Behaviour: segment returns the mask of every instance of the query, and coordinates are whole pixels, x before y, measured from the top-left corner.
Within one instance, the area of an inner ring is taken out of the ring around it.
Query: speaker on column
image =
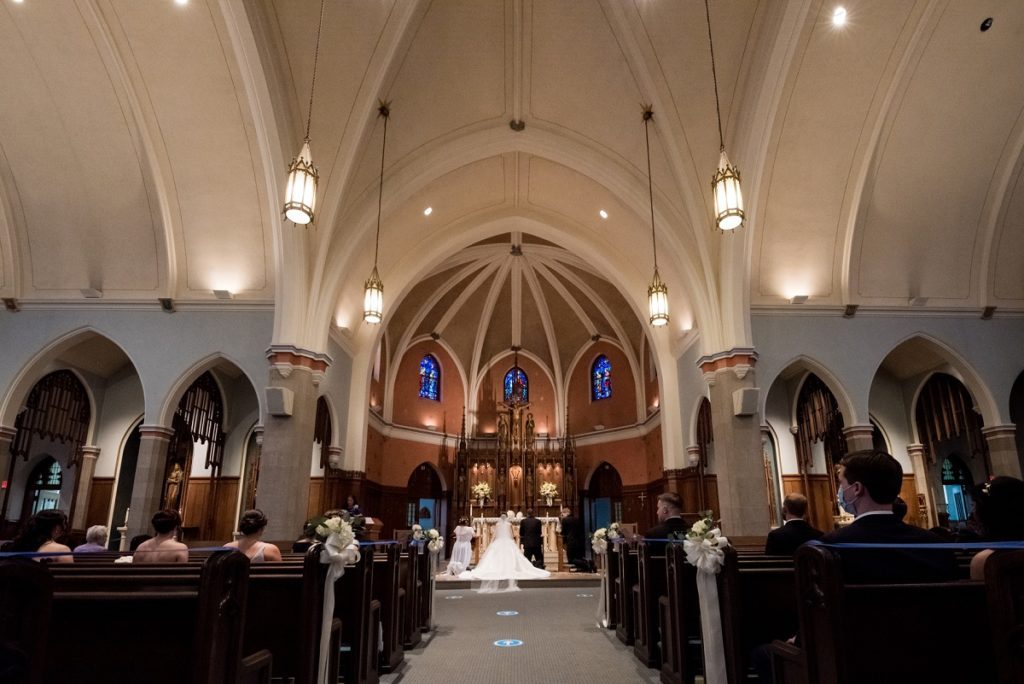
[[[733,392],[734,416],[750,416],[756,414],[758,404],[759,392],[759,388],[741,388]]]
[[[267,411],[271,416],[287,417],[292,415],[293,411],[294,393],[290,389],[278,387],[266,387],[266,395]]]

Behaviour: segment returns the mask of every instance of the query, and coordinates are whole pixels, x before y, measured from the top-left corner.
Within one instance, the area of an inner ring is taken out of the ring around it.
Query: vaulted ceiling
[[[123,304],[156,307],[159,296],[196,306],[216,303],[212,290],[231,290],[237,304],[277,304],[355,341],[361,333],[362,284],[373,263],[382,126],[375,113],[378,98],[391,100],[379,261],[389,308],[386,328],[399,336],[445,324],[451,337],[476,333],[487,310],[503,340],[486,337],[482,347],[509,348],[519,333],[533,352],[564,366],[577,337],[596,334],[624,337],[635,349],[652,266],[641,103],[653,103],[652,158],[659,266],[669,286],[673,336],[724,326],[728,298],[756,308],[789,307],[792,295],[809,295],[806,307],[962,311],[994,306],[1000,312],[1024,310],[1024,4],[988,0],[842,0],[850,20],[840,29],[829,21],[837,2],[712,0],[710,4],[725,143],[744,178],[749,221],[735,236],[710,230],[710,180],[719,148],[704,2],[693,0],[327,0],[310,135],[321,188],[317,225],[307,229],[282,222],[279,215],[285,167],[298,150],[306,120],[320,2],[308,0],[82,0],[67,2],[0,0],[0,293],[28,306]],[[477,304],[495,289],[519,314]],[[512,235],[522,235],[523,258],[511,259]],[[85,301],[81,289],[102,290],[102,299]],[[466,293],[457,315],[446,317],[459,293]],[[543,325],[542,300],[555,315]]]

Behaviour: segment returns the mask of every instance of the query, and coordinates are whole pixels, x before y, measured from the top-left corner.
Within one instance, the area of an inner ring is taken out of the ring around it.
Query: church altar
[[[545,565],[547,569],[552,570],[557,569],[559,549],[560,518],[553,516],[535,516],[542,524],[542,534]],[[477,564],[493,538],[495,524],[501,518],[497,517],[475,517],[470,521],[475,533],[475,547],[473,557],[473,565]],[[513,536],[518,546],[519,542],[519,520],[511,520]]]

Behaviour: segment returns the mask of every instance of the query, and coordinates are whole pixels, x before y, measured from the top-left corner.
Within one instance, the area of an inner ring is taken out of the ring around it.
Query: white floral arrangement
[[[509,522],[515,522],[516,520],[516,513],[512,510],[508,510],[505,514],[506,517]]]
[[[592,536],[592,547],[595,553],[599,554],[603,554],[607,552],[608,542],[608,529],[603,527],[596,530],[595,531]]]
[[[412,536],[413,540],[418,541],[422,541],[425,536],[424,532],[422,528],[419,524],[414,524],[411,529],[412,529]]]
[[[687,562],[706,573],[717,574],[724,563],[724,551],[730,545],[727,537],[723,536],[713,517],[713,512],[708,510],[701,513],[701,519],[694,523],[686,534],[683,541]]]
[[[431,528],[424,533],[427,543],[428,550],[432,553],[440,552],[444,545],[444,540],[438,530]]]
[[[523,520],[524,516],[522,512],[523,511],[520,511],[516,512],[515,517],[516,522],[520,522]]]
[[[558,496],[558,492],[557,487],[554,483],[550,482],[543,482],[540,486],[540,495],[547,498],[554,498]]]
[[[485,482],[478,482],[472,486],[471,490],[475,498],[488,498],[491,494],[491,489],[489,484]]]
[[[347,549],[355,540],[355,533],[350,522],[338,516],[334,516],[324,520],[316,526],[316,536],[332,546],[341,549]]]
[[[607,529],[607,537],[609,541],[613,541],[619,539],[623,537],[621,530],[621,522],[612,522]]]

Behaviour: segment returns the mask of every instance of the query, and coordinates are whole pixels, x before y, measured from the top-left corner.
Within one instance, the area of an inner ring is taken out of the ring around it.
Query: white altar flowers
[[[554,483],[550,482],[543,482],[540,486],[540,495],[547,498],[553,498],[558,496],[558,492],[557,487]]]
[[[472,486],[471,490],[474,497],[481,500],[487,498],[491,495],[491,490],[490,485],[486,482],[478,482]]]

